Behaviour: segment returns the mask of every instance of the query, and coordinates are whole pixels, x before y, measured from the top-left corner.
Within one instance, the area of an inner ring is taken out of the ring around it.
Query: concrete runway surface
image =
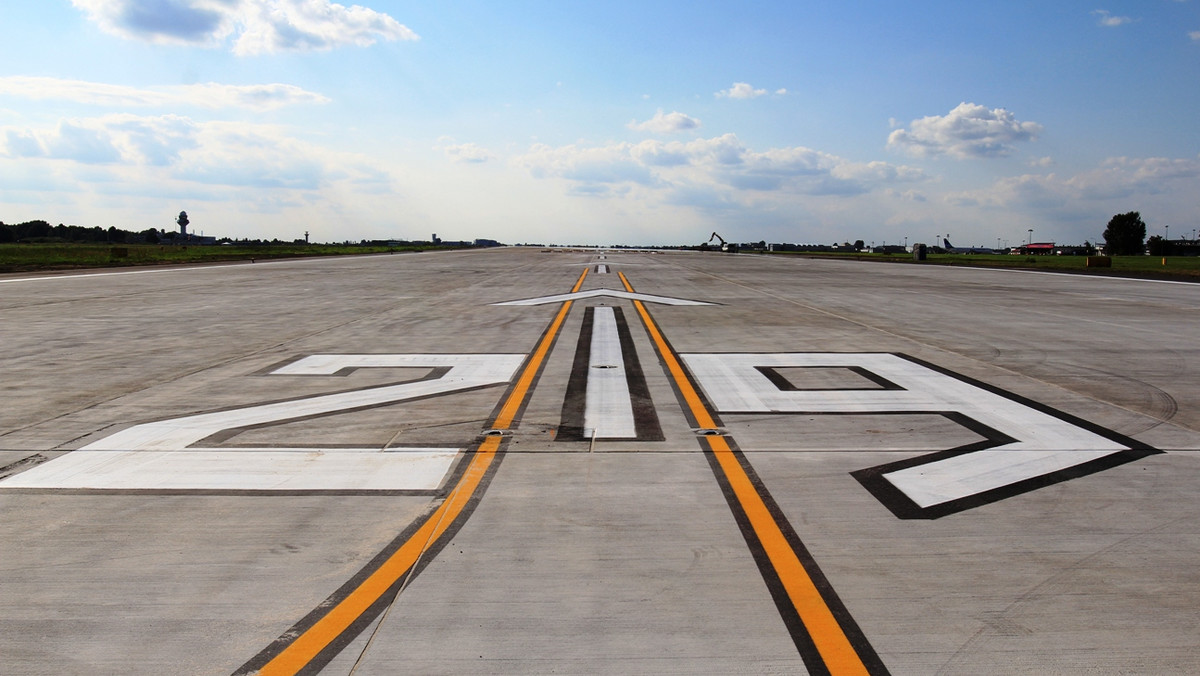
[[[1065,674],[1200,674],[1200,286],[1110,278],[741,255],[511,249],[0,277],[0,671],[6,674],[424,674],[562,673]]]

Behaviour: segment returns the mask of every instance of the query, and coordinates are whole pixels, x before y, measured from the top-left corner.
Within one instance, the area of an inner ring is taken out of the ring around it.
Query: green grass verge
[[[1200,282],[1200,257],[1112,256],[1112,268],[1088,267],[1086,256],[1029,256],[974,254],[929,254],[926,261],[914,262],[911,254],[879,254],[865,253],[849,254],[826,252],[776,252],[771,255],[797,255],[811,257],[834,258],[928,265],[942,265],[1039,270],[1088,274],[1126,276],[1182,280]]]
[[[124,245],[19,243],[15,244],[0,244],[0,272],[21,272],[103,267],[115,267],[196,263],[317,256],[354,255],[426,250],[434,247],[400,246],[325,245],[321,244],[302,245],[294,244],[243,246],[236,245],[198,246],[152,245],[144,244]]]

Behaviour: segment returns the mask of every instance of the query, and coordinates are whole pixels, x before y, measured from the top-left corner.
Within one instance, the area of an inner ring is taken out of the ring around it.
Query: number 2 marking
[[[208,448],[195,445],[220,432],[396,403],[509,382],[526,356],[521,354],[363,354],[332,355],[312,355],[272,371],[271,375],[327,376],[359,368],[425,367],[434,369],[431,378],[397,384],[179,417],[134,425],[0,483],[0,487],[17,488],[160,490],[235,490],[242,491],[311,490],[369,491],[384,490],[435,490],[456,458],[459,449],[435,448]]]

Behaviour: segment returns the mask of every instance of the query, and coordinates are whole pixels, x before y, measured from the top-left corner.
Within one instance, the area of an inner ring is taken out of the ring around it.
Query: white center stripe
[[[584,436],[605,439],[637,437],[632,404],[628,386],[615,315],[612,307],[595,307],[594,312],[584,417]]]

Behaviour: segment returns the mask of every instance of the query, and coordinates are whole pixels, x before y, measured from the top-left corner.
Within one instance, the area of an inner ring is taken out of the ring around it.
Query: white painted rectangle
[[[435,448],[379,449],[276,449],[265,450],[241,449],[192,449],[180,451],[111,451],[79,450],[0,481],[1,488],[144,490],[254,490],[258,491],[331,490],[433,490],[439,487],[458,454],[456,449]]]
[[[612,307],[594,307],[584,418],[584,436],[604,439],[627,438],[637,438],[637,433],[615,315]]]

